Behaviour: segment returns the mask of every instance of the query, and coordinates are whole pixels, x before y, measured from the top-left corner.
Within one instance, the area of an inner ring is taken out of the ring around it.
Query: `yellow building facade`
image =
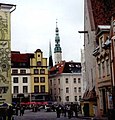
[[[30,61],[30,66],[31,82],[31,93],[32,97],[31,101],[36,101],[34,102],[41,101],[46,101],[49,90],[48,92],[48,73],[47,62],[47,58],[43,58],[43,52],[39,49],[37,49],[34,54],[34,58],[31,58]]]

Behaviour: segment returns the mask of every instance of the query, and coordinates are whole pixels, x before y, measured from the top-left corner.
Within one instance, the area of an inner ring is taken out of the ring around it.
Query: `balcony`
[[[95,56],[95,57],[100,54],[99,47],[99,45],[93,52],[93,56]]]

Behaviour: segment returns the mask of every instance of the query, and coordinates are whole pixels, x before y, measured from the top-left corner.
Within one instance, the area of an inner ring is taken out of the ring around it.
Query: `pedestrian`
[[[71,102],[70,108],[70,112],[72,118],[73,116],[74,106],[73,102]]]
[[[67,107],[68,115],[69,120],[71,117],[71,112],[70,105],[68,105]]]
[[[15,109],[16,109],[16,116],[18,116],[18,111],[19,109],[17,105]]]
[[[64,116],[65,117],[66,117],[67,107],[65,104],[63,108]]]
[[[75,104],[73,110],[75,114],[75,117],[78,117],[78,104]]]
[[[2,118],[3,118],[2,120],[6,120],[6,116],[7,116],[7,108],[4,108],[2,112]],[[1,120],[1,119],[0,120]]]
[[[61,105],[57,106],[56,110],[57,116],[57,118],[60,118],[61,110],[61,106],[59,106]]]
[[[24,112],[24,110],[23,106],[21,106],[20,111],[20,116],[23,116]]]
[[[13,110],[12,106],[9,106],[8,110],[7,108],[7,114],[8,120],[12,120],[13,114]]]

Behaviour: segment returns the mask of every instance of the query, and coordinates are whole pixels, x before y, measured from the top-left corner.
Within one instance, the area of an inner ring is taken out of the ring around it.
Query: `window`
[[[68,78],[67,79],[66,77],[65,82],[68,83]]]
[[[34,93],[39,93],[39,86],[38,85],[34,85]]]
[[[12,70],[12,74],[18,74],[18,70]]]
[[[103,76],[104,78],[105,71],[104,60],[102,63],[102,70]]]
[[[101,78],[101,66],[102,65],[98,64],[98,70],[99,78]]]
[[[45,74],[45,69],[40,69],[40,74]]]
[[[107,58],[106,62],[107,74],[108,76],[110,73],[110,72],[109,69],[110,71],[109,61]]]
[[[72,79],[74,80],[74,83],[76,83],[76,78]]]
[[[20,74],[26,74],[26,70],[20,70]]]
[[[0,87],[0,94],[7,93],[8,89],[7,85],[6,87]]]
[[[18,93],[18,86],[14,86],[13,89],[14,87],[14,93]]]
[[[79,96],[79,100],[81,100],[81,96]]]
[[[52,80],[50,80],[50,84],[52,87]]]
[[[23,83],[27,83],[28,81],[27,82],[27,77],[23,77]]]
[[[40,77],[40,81],[41,83],[45,83],[45,77]]]
[[[13,79],[13,83],[18,83],[18,77],[14,77]]]
[[[58,88],[58,92],[60,95],[60,88]]]
[[[39,83],[39,77],[34,77],[34,83]]]
[[[37,64],[37,66],[41,66],[41,61],[38,61]]]
[[[50,89],[50,93],[52,96],[52,89]]]
[[[81,83],[81,78],[78,78],[78,83]]]
[[[66,101],[69,101],[69,96],[66,96],[65,100],[66,98]]]
[[[66,87],[66,93],[69,93],[69,89],[70,88]]]
[[[60,79],[58,79],[58,84],[60,84]]]
[[[23,86],[23,93],[28,93],[28,86]]]
[[[77,87],[74,87],[74,92],[77,93]]]
[[[81,87],[79,87],[78,90],[79,93],[81,93]]]
[[[34,69],[34,74],[39,74],[39,70],[38,69]]]
[[[41,85],[40,88],[41,86],[41,92],[44,93],[45,93],[45,85]]]
[[[77,96],[74,96],[75,101],[77,101]]]

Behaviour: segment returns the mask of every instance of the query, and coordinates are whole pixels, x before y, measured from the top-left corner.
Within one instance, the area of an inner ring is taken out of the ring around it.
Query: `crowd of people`
[[[20,113],[20,116],[23,116],[25,108],[22,106],[18,107],[20,106],[4,106],[0,108],[0,120],[13,120],[14,116],[13,118],[13,115],[17,115],[17,117]]]
[[[60,118],[60,115],[63,115],[64,117],[68,117],[69,119],[73,117],[73,115],[76,117],[78,117],[78,113],[80,109],[80,106],[77,104],[76,104],[70,103],[72,104],[62,105],[58,105],[56,108],[57,118]]]
[[[65,117],[72,118],[73,116],[78,117],[78,112],[80,109],[78,108],[80,108],[78,104],[76,104],[70,103],[72,104],[67,104],[63,105],[59,104],[60,105],[50,105],[50,106],[47,111],[52,111],[56,112],[57,116],[57,118],[60,118],[61,115]],[[19,116],[18,115],[22,116],[24,115],[24,111],[27,109],[29,108],[27,106],[18,105],[14,105],[16,106],[10,106],[4,107],[1,109],[0,110],[0,120],[13,120],[13,115]],[[32,105],[31,108],[28,109],[32,110],[32,112],[35,112],[40,111],[40,106],[34,105]],[[45,106],[42,108],[45,109]]]

